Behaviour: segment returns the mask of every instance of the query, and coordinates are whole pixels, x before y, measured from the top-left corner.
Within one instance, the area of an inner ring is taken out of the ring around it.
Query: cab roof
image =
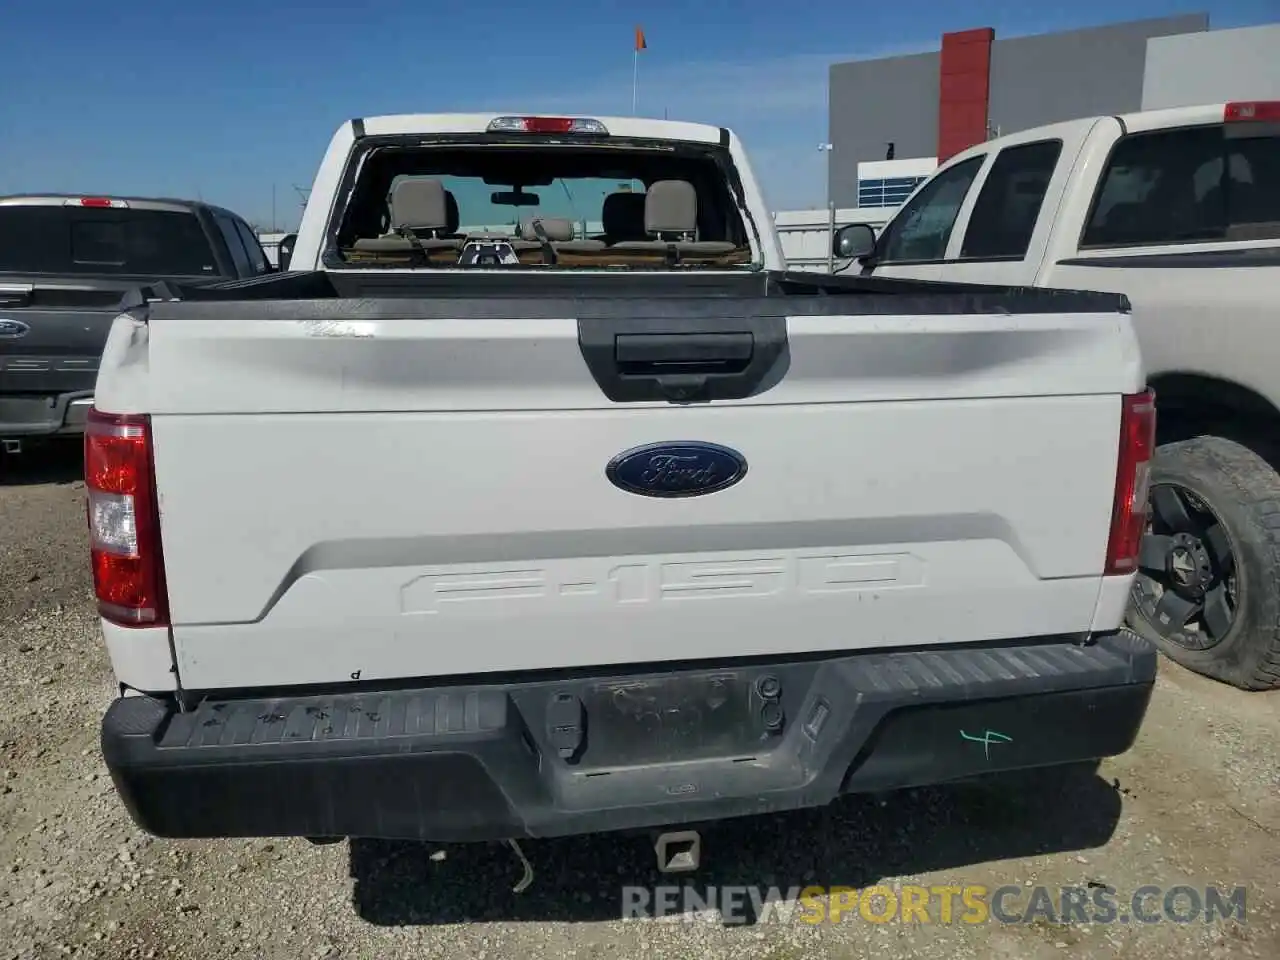
[[[712,143],[726,143],[730,132],[724,128],[706,124],[635,117],[600,116],[575,113],[562,114],[510,111],[489,113],[447,113],[386,115],[363,118],[351,121],[357,136],[364,135],[376,136],[435,135],[444,133],[475,134],[485,133],[495,119],[502,117],[572,118],[595,120],[602,124],[611,136],[646,139],[660,139]]]

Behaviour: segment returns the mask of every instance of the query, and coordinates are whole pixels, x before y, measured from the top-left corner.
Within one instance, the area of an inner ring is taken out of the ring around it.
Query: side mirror
[[[833,251],[836,258],[843,259],[856,259],[864,257],[872,253],[875,247],[876,239],[875,231],[868,224],[851,224],[837,230],[833,238]]]
[[[287,272],[296,242],[297,238],[297,234],[289,234],[281,238],[277,246],[277,268],[279,272]]]

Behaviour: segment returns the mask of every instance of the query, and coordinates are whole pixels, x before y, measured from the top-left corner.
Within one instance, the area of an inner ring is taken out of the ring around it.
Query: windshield
[[[200,276],[217,274],[215,258],[209,240],[195,215],[191,212],[116,208],[99,208],[42,204],[20,205],[0,204],[0,271],[13,273],[154,276]]]
[[[360,174],[337,233],[337,253],[347,264],[377,266],[496,266],[680,268],[750,266],[752,256],[743,220],[726,177],[727,150],[707,144],[615,145],[584,147],[578,145],[480,142],[471,144],[377,146],[359,167]]]

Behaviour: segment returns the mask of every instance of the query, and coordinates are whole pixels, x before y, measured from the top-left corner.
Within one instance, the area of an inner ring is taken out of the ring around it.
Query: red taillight
[[[523,120],[524,131],[531,133],[567,133],[573,131],[574,121],[570,118],[528,117]]]
[[[1263,122],[1280,121],[1280,101],[1253,101],[1249,102],[1233,102],[1225,104],[1224,115],[1224,122]]]
[[[489,132],[541,134],[565,134],[608,135],[608,129],[597,119],[532,116],[501,116],[490,121],[487,128]]]
[[[64,199],[63,203],[64,207],[107,208],[126,209],[130,206],[127,201],[105,197],[76,197]]]
[[[146,415],[114,415],[90,409],[84,434],[84,462],[92,567],[99,612],[106,619],[124,626],[160,626],[169,623],[160,545],[158,507],[155,491],[150,420]]]
[[[1141,393],[1123,396],[1120,430],[1120,442],[1112,517],[1104,575],[1126,575],[1134,572],[1137,568],[1140,547],[1147,521],[1150,462],[1154,451],[1156,419],[1154,390],[1148,389]]]

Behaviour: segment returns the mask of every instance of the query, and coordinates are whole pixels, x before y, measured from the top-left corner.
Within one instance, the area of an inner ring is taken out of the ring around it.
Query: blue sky
[[[3,14],[4,48],[0,67],[0,193],[33,190],[202,196],[268,226],[275,184],[277,222],[296,224],[298,201],[292,185],[309,185],[332,130],[346,118],[381,113],[521,109],[595,114],[630,113],[633,28],[642,24],[650,47],[640,55],[639,113],[730,125],[747,141],[773,208],[815,206],[825,202],[824,159],[815,147],[826,137],[826,67],[835,61],[935,49],[943,31],[989,25],[1004,37],[1178,13],[1208,11],[1215,29],[1278,19],[1280,0],[1224,0],[1173,6],[1166,0],[1084,0],[1052,7],[1022,0],[882,0],[878,3],[759,0],[542,0],[538,3],[381,0],[376,3],[281,0],[7,0]]]

